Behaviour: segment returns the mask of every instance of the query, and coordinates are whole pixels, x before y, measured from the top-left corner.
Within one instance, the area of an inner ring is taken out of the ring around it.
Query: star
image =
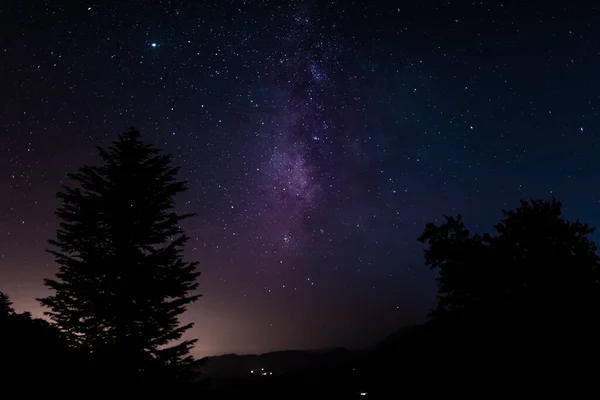
[[[193,335],[201,338],[195,351],[197,356],[238,350],[269,351],[273,343],[298,347],[298,328],[307,348],[329,345],[322,335],[344,339],[351,328],[361,333],[371,311],[382,312],[380,320],[396,325],[421,321],[435,297],[435,280],[423,266],[423,253],[416,241],[426,223],[447,214],[463,214],[487,232],[502,210],[517,206],[520,198],[556,196],[585,221],[594,224],[600,188],[586,183],[600,171],[597,128],[600,100],[594,90],[599,60],[589,56],[589,48],[597,36],[594,10],[550,2],[530,21],[505,7],[457,7],[449,14],[423,16],[404,7],[392,15],[386,2],[369,2],[369,7],[353,7],[347,1],[229,2],[214,0],[201,7],[193,2],[149,2],[141,12],[133,2],[109,2],[101,7],[68,1],[50,9],[27,7],[27,2],[15,2],[9,13],[22,22],[5,27],[14,39],[2,44],[7,57],[0,65],[0,75],[9,77],[2,113],[4,135],[0,141],[0,194],[0,289],[14,295],[19,308],[41,313],[36,302],[43,278],[51,278],[56,266],[45,250],[47,240],[56,236],[56,193],[67,181],[65,175],[86,163],[97,145],[105,146],[120,131],[135,125],[150,142],[171,156],[180,178],[188,183],[189,191],[176,200],[177,212],[197,214],[181,223],[192,242],[186,256],[199,263],[202,302],[189,307],[189,319],[198,323]],[[349,294],[357,292],[374,308],[351,314],[345,310]],[[366,341],[373,344],[389,326],[375,326]],[[277,335],[255,328],[269,320],[276,320]],[[550,20],[556,38],[540,27],[536,20]],[[538,73],[552,77],[552,85],[538,85]],[[77,32],[63,40],[65,26],[77,26]],[[261,304],[264,287],[271,288],[269,304]],[[567,8],[574,18],[559,19]],[[512,54],[527,54],[527,64]],[[99,39],[109,26],[120,26]],[[570,23],[579,20],[576,34]],[[545,45],[533,46],[539,37]]]

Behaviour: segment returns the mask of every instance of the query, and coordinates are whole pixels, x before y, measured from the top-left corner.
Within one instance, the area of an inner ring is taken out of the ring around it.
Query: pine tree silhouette
[[[85,166],[69,176],[75,183],[75,187],[66,186],[58,195],[62,202],[56,213],[60,221],[56,240],[50,240],[51,250],[59,267],[55,279],[45,279],[45,285],[55,293],[38,301],[51,310],[47,314],[75,345],[86,350],[92,363],[102,370],[103,379],[116,384],[124,380],[131,384],[141,383],[155,385],[177,379],[191,380],[197,371],[197,362],[189,353],[196,340],[182,340],[182,334],[194,324],[180,325],[179,318],[189,304],[197,300],[201,295],[191,293],[197,289],[197,263],[183,261],[182,249],[188,239],[179,223],[192,214],[181,215],[174,212],[174,196],[186,190],[186,184],[176,179],[178,168],[171,166],[171,156],[162,154],[153,146],[143,143],[140,133],[133,128],[128,132],[120,135],[107,150],[97,148],[104,163],[100,166]]]
[[[0,291],[0,318],[5,318],[13,314],[14,313],[14,309],[12,307],[12,302],[9,297],[5,293]]]

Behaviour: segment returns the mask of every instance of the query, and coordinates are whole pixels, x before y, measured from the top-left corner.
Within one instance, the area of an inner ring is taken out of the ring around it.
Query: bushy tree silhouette
[[[77,358],[77,353],[69,347],[57,328],[43,319],[32,318],[29,312],[18,313],[12,308],[10,298],[0,291],[0,357],[3,366],[2,381],[2,389],[6,390],[11,387],[22,389],[21,384],[33,381],[39,384],[55,384],[78,378],[75,371],[84,369],[86,365],[81,365],[81,359]]]
[[[196,372],[197,363],[188,353],[196,340],[182,340],[182,334],[193,325],[180,325],[179,318],[188,305],[201,296],[193,293],[197,287],[197,263],[183,261],[182,250],[188,238],[179,226],[182,220],[191,216],[177,214],[174,210],[174,196],[186,190],[186,184],[176,179],[178,168],[171,166],[171,156],[162,154],[154,147],[143,142],[140,133],[133,129],[123,134],[106,150],[98,147],[103,166],[85,166],[69,176],[75,184],[57,195],[63,201],[56,213],[60,221],[56,239],[49,242],[54,247],[49,251],[60,266],[55,279],[45,279],[45,285],[55,293],[38,301],[51,310],[47,314],[75,346],[87,350],[92,362],[102,370],[101,376],[107,383],[157,385],[176,380],[189,380]]]
[[[597,350],[596,337],[600,330],[600,269],[596,246],[589,236],[594,229],[578,221],[568,221],[562,217],[562,204],[553,198],[549,201],[540,200],[522,201],[520,207],[511,211],[503,211],[504,219],[495,226],[497,234],[471,234],[460,217],[447,217],[441,225],[428,224],[419,240],[429,245],[425,252],[426,264],[438,271],[438,303],[431,315],[431,322],[445,333],[437,338],[447,352],[454,351],[469,352],[481,365],[488,361],[509,360],[524,371],[534,364],[539,368],[564,369],[566,364],[557,365],[556,359],[566,360],[567,355],[590,355]]]
[[[521,326],[554,323],[582,324],[596,319],[590,313],[600,305],[600,270],[596,246],[589,236],[594,230],[580,221],[571,222],[563,219],[561,203],[553,199],[549,201],[535,200],[528,202],[522,200],[521,207],[511,211],[503,211],[504,220],[495,226],[498,235],[482,234],[471,234],[460,217],[446,217],[446,222],[440,225],[428,224],[419,239],[430,246],[425,251],[425,263],[438,270],[438,304],[431,317],[440,319],[447,317],[475,318],[479,321],[488,318],[497,323],[502,320],[513,322],[518,321]]]
[[[368,357],[365,364],[372,394],[402,392],[412,387],[421,393],[444,394],[456,393],[463,396],[470,391],[484,389],[478,396],[490,391],[509,390],[512,394],[534,389],[536,393],[568,383],[570,391],[589,385],[596,387],[596,363],[599,355],[597,342],[600,331],[600,272],[596,246],[590,237],[594,229],[578,221],[568,221],[562,216],[562,203],[553,199],[522,201],[520,207],[510,211],[503,211],[503,218],[495,227],[495,234],[474,234],[468,230],[461,216],[447,217],[439,224],[428,223],[418,240],[426,244],[425,263],[437,272],[438,301],[426,324],[399,333],[385,342]]]

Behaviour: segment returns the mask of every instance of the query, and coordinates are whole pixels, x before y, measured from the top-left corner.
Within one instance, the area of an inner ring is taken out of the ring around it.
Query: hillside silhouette
[[[251,354],[247,355],[229,354],[204,358],[204,363],[200,370],[208,376],[246,376],[254,374],[264,376],[279,375],[309,369],[334,368],[356,358],[357,353],[343,348],[334,349],[316,350],[310,351],[292,350],[271,352],[262,354]]]

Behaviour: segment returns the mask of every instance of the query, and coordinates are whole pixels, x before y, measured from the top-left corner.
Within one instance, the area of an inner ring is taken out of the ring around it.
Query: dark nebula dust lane
[[[520,198],[555,196],[564,203],[566,215],[597,224],[600,190],[594,183],[600,167],[598,155],[600,38],[599,12],[593,5],[481,2],[459,6],[446,2],[330,1],[243,1],[54,2],[41,4],[9,0],[0,7],[0,194],[0,290],[9,293],[19,311],[44,312],[33,299],[46,294],[41,280],[57,271],[50,256],[44,252],[58,225],[53,213],[59,203],[55,195],[67,181],[66,174],[86,163],[99,163],[94,146],[107,146],[118,134],[135,125],[149,141],[173,155],[191,189],[178,199],[177,210],[198,214],[183,225],[191,237],[186,257],[200,261],[202,298],[184,317],[197,324],[190,334],[199,338],[195,355],[371,344],[404,325],[422,321],[435,299],[435,279],[423,264],[422,248],[416,240],[426,223],[447,214],[461,213],[469,225],[485,231],[501,217],[500,209],[516,207]]]

